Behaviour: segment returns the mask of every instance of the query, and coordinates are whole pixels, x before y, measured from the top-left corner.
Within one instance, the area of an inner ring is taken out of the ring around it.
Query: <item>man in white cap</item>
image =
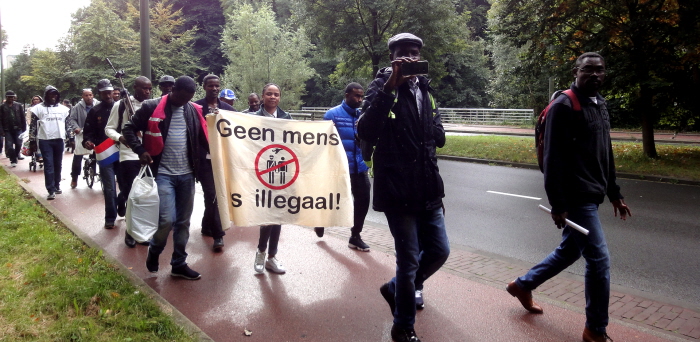
[[[384,212],[395,242],[396,258],[396,276],[380,288],[380,292],[388,303],[394,317],[391,332],[392,339],[398,342],[420,342],[414,330],[417,296],[422,300],[423,283],[442,266],[449,256],[450,249],[445,227],[443,204],[444,186],[438,170],[435,146],[442,147],[445,143],[445,134],[427,77],[404,73],[402,66],[418,62],[423,42],[419,37],[409,33],[402,33],[389,38],[388,45],[392,66],[381,69],[368,87],[361,115],[357,124],[358,137],[366,143],[376,147],[373,166],[375,175],[373,205],[374,210]]]
[[[235,102],[237,99],[233,90],[229,89],[223,89],[219,94],[219,98],[221,101],[226,103],[232,107],[233,107]]]

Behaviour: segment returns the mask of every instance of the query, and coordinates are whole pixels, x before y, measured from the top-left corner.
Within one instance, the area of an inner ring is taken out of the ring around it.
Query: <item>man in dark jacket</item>
[[[349,248],[370,252],[370,247],[362,240],[360,236],[369,207],[371,186],[367,172],[368,168],[362,157],[362,152],[356,138],[356,123],[360,114],[360,110],[364,97],[364,90],[360,84],[353,82],[347,85],[345,89],[345,98],[341,104],[332,108],[324,114],[324,120],[331,120],[337,129],[347,156],[350,175],[350,180],[354,206],[354,220],[350,238],[348,244]],[[322,237],[324,233],[324,227],[315,227],[316,236]]]
[[[15,102],[16,94],[12,91],[7,91],[5,95],[6,97],[5,103],[0,106],[0,117],[2,130],[0,134],[4,135],[6,144],[6,155],[10,158],[11,166],[16,167],[18,160],[24,159],[20,155],[22,142],[19,136],[26,130],[26,122],[21,104]]]
[[[122,132],[132,150],[138,155],[142,165],[149,164],[156,179],[160,201],[159,214],[159,226],[150,243],[146,266],[150,272],[155,273],[159,268],[159,256],[165,248],[170,231],[173,231],[173,252],[171,260],[171,275],[192,280],[199,279],[202,275],[188,267],[186,262],[187,254],[185,250],[189,237],[190,220],[193,209],[195,178],[200,176],[202,159],[206,157],[208,146],[206,126],[200,105],[189,102],[194,95],[196,86],[194,80],[187,76],[180,76],[174,83],[172,92],[158,99],[144,101],[131,120],[127,123]],[[143,133],[143,142],[136,136],[139,131]]]
[[[401,33],[389,39],[388,44],[392,66],[381,69],[368,88],[362,114],[357,124],[359,138],[375,146],[373,167],[375,175],[373,209],[384,212],[395,241],[397,267],[396,276],[380,288],[380,292],[389,304],[394,316],[394,324],[391,330],[392,339],[399,342],[407,341],[419,342],[414,330],[416,307],[416,297],[422,289],[424,281],[437,271],[448,258],[450,250],[445,228],[442,204],[445,189],[437,167],[436,146],[441,147],[445,145],[445,135],[438,112],[431,94],[428,79],[422,76],[404,75],[400,66],[418,61],[423,43],[421,39],[410,33]]]
[[[608,309],[610,291],[609,254],[601,224],[598,217],[598,208],[607,195],[613,206],[616,217],[619,210],[621,219],[625,220],[632,213],[624,201],[617,184],[610,135],[609,115],[604,98],[597,92],[605,78],[605,62],[599,54],[588,52],[578,57],[573,72],[575,80],[571,88],[581,106],[581,111],[575,111],[568,96],[559,96],[552,104],[547,115],[544,139],[544,171],[545,189],[552,208],[551,216],[557,228],[563,228],[561,245],[525,275],[508,284],[506,288],[511,295],[518,298],[527,310],[534,313],[543,313],[542,308],[533,301],[531,291],[572,264],[583,255],[586,261],[585,283],[586,305],[586,323],[583,333],[583,342],[603,342],[607,339]],[[565,225],[567,218],[589,230],[589,235],[584,235]]]
[[[214,182],[213,170],[211,164],[211,160],[209,156],[209,151],[207,148],[207,157],[203,160],[201,173],[199,178],[204,197],[205,210],[202,219],[202,227],[201,231],[203,235],[213,237],[214,241],[213,246],[214,251],[219,251],[224,247],[223,236],[225,235],[220,219],[216,197],[216,190]],[[218,76],[211,74],[204,77],[203,82],[203,87],[206,93],[205,98],[199,100],[195,102],[203,108],[203,114],[214,114],[220,109],[231,111],[235,110],[232,106],[220,100],[218,96],[220,89],[220,80]]]
[[[97,88],[100,99],[100,103],[90,109],[86,116],[83,131],[83,137],[82,146],[89,150],[93,150],[97,146],[109,139],[105,132],[105,128],[107,124],[114,102],[112,96],[113,88],[111,82],[107,79],[98,80]],[[112,229],[116,227],[115,222],[118,215],[117,208],[117,200],[118,196],[115,179],[117,173],[119,168],[119,163],[118,159],[111,163],[101,162],[99,166],[100,179],[102,184],[105,206],[105,223],[104,228],[108,229]]]

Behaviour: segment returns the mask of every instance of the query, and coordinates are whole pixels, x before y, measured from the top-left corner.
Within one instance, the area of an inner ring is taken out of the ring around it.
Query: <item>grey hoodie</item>
[[[87,113],[87,106],[84,100],[81,99],[79,103],[78,103],[71,109],[67,124],[69,129],[71,132],[78,128],[82,130],[85,124]],[[97,99],[93,99],[93,107],[100,103]]]

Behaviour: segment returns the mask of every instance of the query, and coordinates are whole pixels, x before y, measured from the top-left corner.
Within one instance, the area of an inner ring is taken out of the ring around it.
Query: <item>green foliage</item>
[[[257,11],[250,5],[245,4],[227,15],[228,20],[224,32],[223,49],[231,62],[227,67],[225,74],[227,83],[222,84],[223,88],[235,89],[241,94],[255,92],[259,93],[266,83],[277,83],[281,88],[282,95],[279,107],[285,109],[299,108],[303,102],[299,99],[305,94],[305,82],[315,74],[314,70],[309,67],[309,62],[304,56],[314,49],[303,29],[292,30],[288,27],[281,27],[275,22],[274,14],[269,6],[263,4]]]
[[[32,55],[38,51],[36,48],[29,48],[27,45],[20,55],[17,56],[11,67],[5,70],[6,89],[15,91],[19,103],[29,103],[32,96],[43,93],[43,87],[39,87],[33,86],[22,80],[22,76],[31,74],[32,66]]]
[[[3,328],[0,334],[3,340],[18,341],[194,341],[191,337],[168,316],[161,311],[155,301],[146,296],[131,284],[127,278],[119,273],[116,265],[109,262],[102,256],[102,252],[88,247],[38,204],[35,199],[27,195],[4,170],[0,170],[0,229],[4,232],[0,236],[0,294],[0,318]]]

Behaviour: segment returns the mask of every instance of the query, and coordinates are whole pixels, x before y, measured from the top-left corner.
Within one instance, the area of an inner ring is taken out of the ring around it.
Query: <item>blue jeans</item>
[[[424,281],[437,271],[448,258],[450,251],[449,242],[446,232],[443,212],[442,208],[427,210],[409,213],[401,212],[386,212],[387,221],[395,242],[396,258],[396,275],[389,283],[389,290],[394,293],[396,305],[394,315],[394,324],[406,329],[412,329],[415,322],[416,307],[415,300],[415,289],[422,289]]]
[[[45,187],[49,193],[53,193],[60,188],[61,172],[62,168],[63,150],[64,144],[62,139],[51,139],[49,140],[39,140],[38,143],[40,149],[43,155],[44,165]]]
[[[542,261],[531,269],[528,273],[516,280],[516,284],[523,289],[532,291],[544,282],[558,274],[583,256],[586,261],[585,280],[586,313],[588,329],[600,334],[605,333],[608,322],[608,310],[610,291],[610,258],[605,238],[598,215],[598,204],[590,203],[571,208],[568,213],[568,219],[589,230],[588,237],[569,227],[563,228],[561,244]]]
[[[183,175],[168,175],[159,173],[156,177],[156,181],[160,201],[159,212],[159,223],[158,228],[150,243],[149,253],[156,258],[160,255],[165,248],[170,231],[173,230],[173,238],[174,248],[170,264],[174,268],[186,265],[186,260],[187,254],[185,250],[189,237],[190,220],[193,209],[195,188],[194,187],[194,176],[192,173]]]
[[[105,225],[114,225],[117,215],[117,193],[115,179],[116,173],[118,172],[119,162],[115,162],[106,166],[99,166],[100,179],[101,179],[105,205]]]

